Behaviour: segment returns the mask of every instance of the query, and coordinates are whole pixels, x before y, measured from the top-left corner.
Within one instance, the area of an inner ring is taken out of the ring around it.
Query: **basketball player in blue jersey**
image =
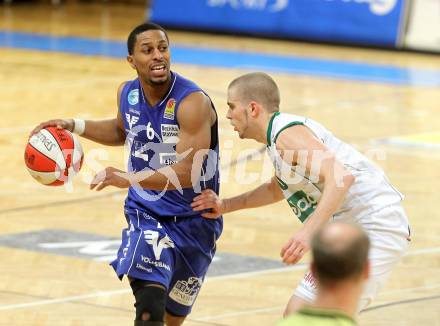
[[[128,173],[110,166],[97,174],[91,185],[91,189],[100,190],[109,186],[129,189],[124,208],[128,227],[122,231],[122,242],[116,259],[111,264],[120,278],[127,275],[135,298],[136,315],[134,324],[138,326],[170,325],[181,325],[193,306],[216,250],[216,242],[222,231],[222,219],[209,220],[201,217],[200,213],[192,210],[191,203],[201,190],[209,188],[218,193],[219,188],[217,115],[210,99],[197,85],[170,70],[169,36],[161,26],[151,23],[146,23],[136,27],[130,34],[127,41],[128,53],[127,60],[131,67],[136,70],[138,77],[134,80],[122,83],[117,92],[119,111],[114,119],[95,121],[87,121],[76,119],[47,121],[35,128],[33,134],[48,126],[57,126],[77,133],[90,140],[107,145],[125,145],[129,148]]]
[[[377,294],[394,267],[403,255],[407,247],[409,236],[409,228],[406,214],[401,204],[403,195],[390,184],[383,171],[350,145],[343,142],[317,122],[307,118],[285,113],[279,112],[280,98],[278,87],[272,78],[264,73],[250,73],[239,77],[231,82],[228,89],[228,111],[226,116],[241,138],[253,139],[266,145],[267,152],[274,166],[275,174],[268,182],[248,192],[221,200],[215,191],[205,190],[195,198],[193,206],[196,211],[213,209],[202,216],[209,218],[215,218],[229,212],[271,204],[285,198],[294,213],[303,224],[302,228],[291,236],[285,243],[280,252],[283,262],[291,264],[298,262],[309,249],[311,236],[322,226],[329,221],[335,220],[355,222],[362,226],[370,238],[371,248],[369,256],[371,263],[371,273],[358,304],[358,310],[365,308]],[[316,282],[312,274],[308,271],[294,293],[285,310],[285,316],[315,300],[317,289]]]

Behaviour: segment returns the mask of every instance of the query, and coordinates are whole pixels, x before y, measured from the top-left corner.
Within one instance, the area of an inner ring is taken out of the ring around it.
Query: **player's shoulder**
[[[193,117],[191,118],[204,117],[211,113],[210,112],[211,104],[209,97],[201,91],[196,91],[189,94],[184,98],[180,104],[180,109],[179,107],[178,115],[193,115]]]
[[[306,118],[301,116],[294,115],[287,113],[275,112],[270,119],[268,128],[267,132],[268,140],[268,145],[277,144],[277,148],[279,143],[286,141],[289,143],[298,131],[299,128],[291,128],[297,126],[301,127],[305,125]]]
[[[185,100],[190,101],[200,99],[198,100],[204,101],[206,96],[203,91],[196,83],[177,74],[173,72],[172,88],[171,95],[176,98],[178,102],[184,101]]]
[[[196,88],[200,89],[200,87],[193,81],[175,72],[171,72],[174,77],[174,82],[176,85],[177,86],[188,88]]]

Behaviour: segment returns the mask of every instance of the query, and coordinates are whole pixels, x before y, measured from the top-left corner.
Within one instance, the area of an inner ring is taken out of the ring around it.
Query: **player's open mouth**
[[[151,71],[153,75],[154,76],[158,76],[156,77],[163,76],[166,72],[166,65],[164,64],[158,64],[160,65],[155,65],[151,67]]]

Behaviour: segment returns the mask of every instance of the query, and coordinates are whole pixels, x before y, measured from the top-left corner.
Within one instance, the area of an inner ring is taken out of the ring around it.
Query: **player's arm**
[[[176,146],[177,159],[177,163],[155,170],[141,171],[134,174],[128,174],[114,168],[110,167],[98,174],[92,184],[90,189],[100,190],[109,185],[123,188],[137,183],[143,188],[155,190],[174,189],[188,188],[193,186],[192,181],[192,177],[199,177],[204,155],[208,153],[211,137],[211,126],[215,117],[211,105],[210,99],[201,92],[189,94],[181,103],[177,115],[177,119],[179,123],[179,141]]]
[[[118,112],[116,118],[99,120],[85,120],[84,131],[81,135],[83,137],[98,143],[106,145],[123,145],[125,141],[125,134],[122,119],[119,108],[120,98],[124,84],[123,82],[119,87],[117,95],[117,102]],[[66,129],[72,132],[75,130],[75,119],[54,119],[39,124],[31,133],[31,135],[37,133],[42,129],[48,127],[56,127],[60,129]]]
[[[319,227],[326,223],[342,204],[349,189],[354,182],[354,176],[337,160],[335,156],[306,126],[299,125],[288,128],[281,133],[276,142],[277,149],[284,161],[289,166],[296,166],[297,169],[304,169],[305,173],[312,178],[318,178],[320,182],[323,182],[323,189],[320,200],[315,210],[306,221],[302,229],[291,238],[281,250],[281,255],[285,263],[294,263],[298,261],[308,249],[310,238]]]
[[[199,195],[194,198],[191,205],[195,211],[200,211],[209,209],[210,211],[202,214],[203,217],[210,218],[216,218],[226,213],[232,212],[237,210],[249,208],[254,208],[271,204],[279,201],[284,198],[280,188],[277,183],[276,177],[274,176],[267,182],[250,191],[244,193],[230,198],[220,199],[216,193],[209,189],[205,190]]]

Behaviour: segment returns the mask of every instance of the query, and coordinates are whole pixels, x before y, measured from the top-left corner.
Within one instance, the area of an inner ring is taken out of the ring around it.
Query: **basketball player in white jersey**
[[[257,207],[273,203],[285,198],[295,214],[304,226],[289,239],[282,248],[280,254],[285,264],[296,264],[309,249],[309,243],[312,236],[322,225],[332,220],[352,221],[360,224],[367,233],[371,242],[370,258],[371,264],[371,275],[359,303],[359,311],[366,307],[376,295],[393,268],[405,252],[409,238],[409,229],[407,217],[401,205],[403,197],[389,182],[381,169],[352,147],[338,139],[320,124],[307,118],[279,112],[280,97],[278,87],[271,77],[263,73],[250,73],[237,78],[230,83],[228,90],[228,109],[227,117],[241,138],[253,139],[267,146],[267,150],[275,169],[275,177],[253,190],[231,198],[221,199],[212,191],[206,190],[200,195],[194,198],[193,209],[197,211],[211,209],[211,211],[202,215],[207,218],[214,218],[236,210]],[[284,312],[285,317],[315,299],[316,283],[309,270],[295,291]]]

